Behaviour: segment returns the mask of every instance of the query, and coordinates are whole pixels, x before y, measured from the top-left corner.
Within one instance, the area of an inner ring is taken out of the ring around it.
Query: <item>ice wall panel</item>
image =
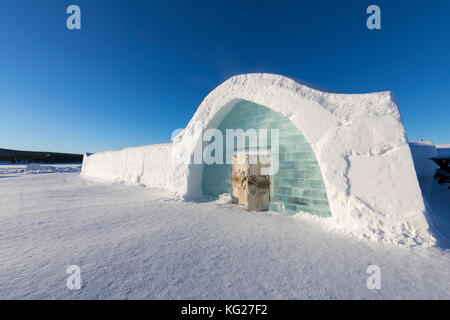
[[[266,107],[246,101],[239,101],[222,121],[218,127],[224,138],[223,162],[225,163],[226,151],[226,129],[256,129],[268,129],[267,146],[270,150],[271,143],[270,129],[279,129],[279,170],[272,179],[271,200],[283,202],[286,209],[292,213],[302,211],[325,217],[331,216],[325,188],[319,166],[310,145],[302,134],[288,118]],[[231,179],[232,169],[232,164],[215,164],[209,165],[205,164],[203,169],[202,186],[203,193],[208,196],[217,197],[222,193],[232,193]],[[248,138],[245,147],[246,152],[250,149]],[[235,138],[234,151],[238,150]]]

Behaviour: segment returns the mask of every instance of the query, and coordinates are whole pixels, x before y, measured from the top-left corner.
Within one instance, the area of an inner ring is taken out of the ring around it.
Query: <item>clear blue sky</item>
[[[337,91],[355,93],[391,90],[396,95],[410,140],[431,139],[437,144],[450,143],[450,0],[405,1],[325,0],[295,1],[147,1],[43,0],[37,1],[1,0],[0,8],[0,148],[73,152],[94,152],[121,147],[157,143],[169,140],[173,129],[185,127],[204,97],[219,84],[233,75],[252,72],[275,73],[306,80]],[[80,5],[82,13],[82,28],[79,32],[66,29],[66,7],[71,4]],[[381,6],[382,30],[371,31],[366,28],[366,9],[371,3]]]

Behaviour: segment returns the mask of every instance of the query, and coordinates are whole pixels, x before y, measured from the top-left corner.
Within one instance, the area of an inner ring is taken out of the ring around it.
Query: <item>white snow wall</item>
[[[332,217],[319,219],[325,226],[336,228],[360,237],[414,245],[431,245],[434,241],[428,230],[424,204],[414,167],[403,124],[394,95],[390,92],[363,94],[340,94],[317,90],[282,76],[270,74],[246,74],[230,78],[210,93],[204,100],[183,132],[175,138],[173,143],[132,148],[97,153],[83,159],[82,175],[130,184],[142,184],[150,187],[167,189],[179,196],[193,198],[201,196],[202,166],[189,164],[195,148],[201,141],[203,130],[216,127],[239,100],[247,100],[267,107],[288,117],[298,128],[309,142],[319,163],[327,191]]]
[[[172,186],[170,182],[171,172],[170,167],[170,144],[162,144],[158,145],[153,145],[131,148],[127,148],[111,151],[97,153],[89,156],[84,155],[82,167],[82,176],[91,177],[113,182],[131,184],[140,184],[152,187],[171,190]]]

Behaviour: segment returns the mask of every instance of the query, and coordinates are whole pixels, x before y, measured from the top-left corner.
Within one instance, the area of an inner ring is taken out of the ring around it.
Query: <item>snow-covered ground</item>
[[[355,239],[327,231],[314,222],[268,213],[249,213],[233,205],[221,205],[215,202],[189,202],[168,198],[164,191],[124,185],[105,184],[81,178],[78,173],[61,172],[42,174],[3,173],[0,173],[0,299],[126,299],[139,298],[156,299],[326,299],[344,298],[357,299],[450,298],[450,251],[442,248],[408,248]],[[69,291],[66,286],[68,265],[78,265],[81,269],[82,289]],[[381,269],[381,290],[368,290],[366,283],[369,274],[365,272],[369,265],[378,265]]]

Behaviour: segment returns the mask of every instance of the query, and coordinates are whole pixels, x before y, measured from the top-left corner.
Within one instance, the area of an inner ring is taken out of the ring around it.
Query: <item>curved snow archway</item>
[[[331,228],[337,228],[360,237],[414,245],[421,244],[431,244],[435,241],[430,235],[425,217],[425,208],[415,171],[402,120],[394,97],[391,92],[364,94],[341,94],[317,90],[285,77],[271,74],[246,74],[230,78],[211,92],[204,100],[183,132],[175,138],[173,143],[100,153],[84,158],[82,175],[129,183],[140,183],[151,187],[164,188],[184,197],[194,198],[202,195],[201,188],[202,164],[192,164],[195,148],[202,147],[202,134],[205,129],[216,128],[228,113],[239,101],[243,100],[267,107],[289,119],[298,129],[309,143],[320,166],[332,216],[326,219],[317,218],[319,222]]]
[[[221,146],[220,151],[213,150],[212,153],[218,152],[220,163],[203,164],[202,181],[202,191],[204,195],[216,197],[223,193],[232,194],[232,164],[227,162],[227,151],[233,154],[237,152],[266,152],[271,155],[277,164],[272,164],[276,172],[271,178],[271,201],[281,201],[290,214],[301,211],[323,217],[331,216],[325,187],[323,182],[319,164],[308,142],[295,125],[286,117],[266,107],[241,99],[225,117],[217,128],[220,137],[213,137],[208,143],[215,147],[219,138]],[[240,129],[242,134],[247,133],[245,144],[237,145],[235,136],[231,139],[232,148],[227,148],[229,136],[225,132],[230,129],[234,132]],[[249,139],[252,134],[254,139],[252,146]]]

